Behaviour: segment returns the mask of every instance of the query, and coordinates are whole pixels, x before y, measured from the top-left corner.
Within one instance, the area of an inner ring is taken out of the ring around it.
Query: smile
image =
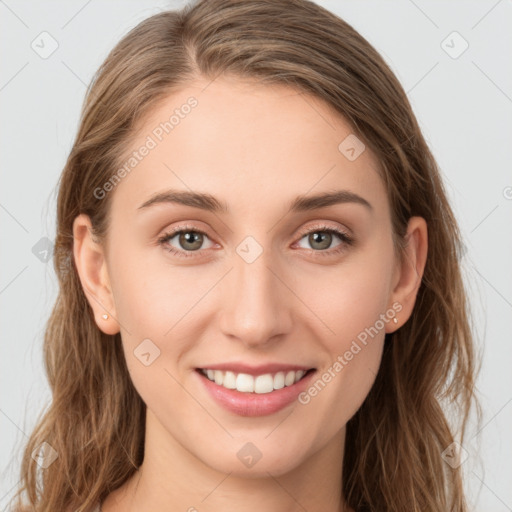
[[[211,381],[218,385],[230,390],[236,390],[243,393],[250,393],[265,394],[291,386],[301,380],[306,374],[313,370],[281,371],[274,373],[267,373],[255,376],[245,373],[236,373],[232,371],[227,371],[208,369],[199,369],[200,372]]]

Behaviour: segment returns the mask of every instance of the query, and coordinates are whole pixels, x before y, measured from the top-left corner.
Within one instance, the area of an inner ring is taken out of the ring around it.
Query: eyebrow
[[[210,194],[197,192],[173,190],[168,190],[156,194],[143,203],[138,209],[144,209],[156,204],[169,203],[179,204],[197,208],[214,213],[229,213],[229,208],[227,203],[219,200]],[[291,202],[288,212],[304,212],[327,207],[338,204],[349,203],[354,203],[362,205],[371,211],[373,210],[372,205],[364,198],[348,190],[337,190],[339,191],[327,192],[308,196],[304,195],[298,196]]]

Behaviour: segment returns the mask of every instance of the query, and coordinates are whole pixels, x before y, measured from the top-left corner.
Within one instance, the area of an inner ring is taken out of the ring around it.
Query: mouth
[[[233,370],[225,370],[210,368],[197,368],[196,371],[209,380],[219,386],[228,390],[232,390],[248,394],[266,394],[293,386],[314,372],[316,368],[287,369],[273,372],[261,373],[251,370],[246,370],[246,372],[238,372]]]
[[[297,400],[300,393],[304,391],[314,378],[317,369],[293,365],[271,364],[255,367],[242,364],[231,363],[201,368],[196,368],[194,372],[198,377],[207,394],[215,403],[231,413],[241,416],[251,417],[271,415],[293,405]]]

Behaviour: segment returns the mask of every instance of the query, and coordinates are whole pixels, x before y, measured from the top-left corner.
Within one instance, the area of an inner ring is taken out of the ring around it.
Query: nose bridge
[[[290,300],[283,296],[283,286],[273,273],[279,273],[278,260],[272,256],[272,251],[258,243],[253,237],[247,237],[235,249],[233,256],[233,270],[230,274],[232,285],[226,289],[226,295],[222,298],[223,302],[221,326],[225,335],[237,338],[247,345],[259,345],[264,344],[276,335],[285,333],[291,327],[289,308]]]

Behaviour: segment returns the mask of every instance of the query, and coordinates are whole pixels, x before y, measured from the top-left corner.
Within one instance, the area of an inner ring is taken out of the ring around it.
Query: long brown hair
[[[460,468],[445,463],[442,454],[455,441],[462,442],[472,404],[479,410],[474,389],[476,359],[470,310],[459,264],[463,246],[457,222],[449,204],[436,162],[421,132],[404,90],[379,53],[345,21],[309,0],[196,0],[179,11],[161,12],[141,22],[118,43],[97,72],[84,102],[79,130],[59,182],[54,266],[61,289],[47,326],[44,341],[45,364],[53,399],[28,441],[21,468],[22,484],[16,495],[18,509],[22,511],[22,498],[30,504],[30,511],[51,512],[64,510],[87,511],[130,477],[142,463],[145,431],[145,405],[132,385],[126,365],[119,333],[110,337],[99,330],[85,296],[73,260],[73,221],[81,212],[90,216],[96,236],[102,241],[107,233],[111,193],[100,199],[92,192],[111,178],[140,123],[161,99],[201,77],[211,80],[224,73],[269,84],[285,84],[322,99],[345,118],[378,159],[391,207],[393,235],[400,250],[409,217],[422,216],[430,227],[427,263],[412,315],[402,328],[386,337],[381,365],[374,385],[360,409],[348,423],[343,464],[343,493],[348,504],[358,511],[467,511]],[[43,470],[31,455],[45,441],[59,456]],[[450,411],[457,422],[448,421]]]

